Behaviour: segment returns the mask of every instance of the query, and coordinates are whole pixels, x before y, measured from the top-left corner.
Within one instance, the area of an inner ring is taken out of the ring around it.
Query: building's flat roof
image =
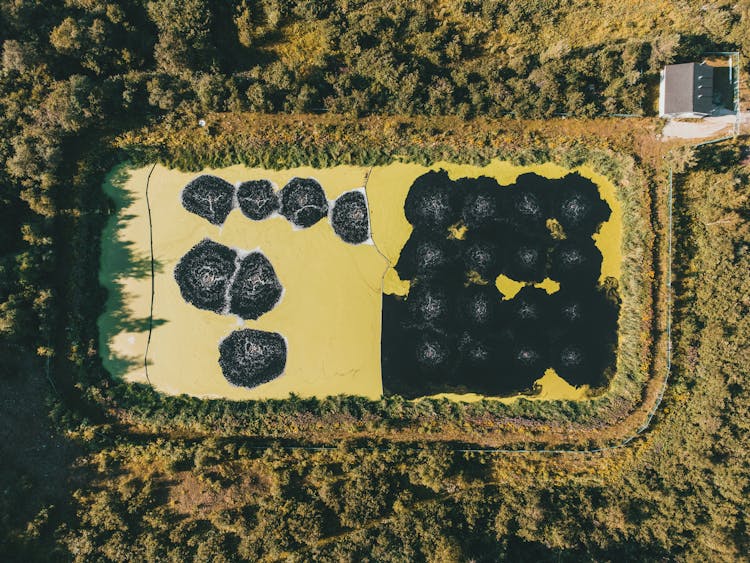
[[[712,102],[713,94],[713,67],[700,63],[684,63],[680,64],[667,65],[664,70],[664,79],[662,85],[664,89],[664,114],[681,114],[698,113],[707,114],[711,112],[713,106]]]

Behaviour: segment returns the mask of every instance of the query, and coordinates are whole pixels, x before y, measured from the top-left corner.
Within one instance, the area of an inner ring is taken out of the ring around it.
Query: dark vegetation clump
[[[463,245],[461,256],[466,273],[474,272],[478,273],[483,279],[491,283],[499,276],[502,271],[503,262],[500,249],[493,240],[482,237],[475,237],[470,235]]]
[[[410,324],[421,326],[427,325],[434,326],[442,326],[447,324],[452,317],[451,302],[449,289],[439,281],[419,280],[412,284],[406,302]]]
[[[256,319],[270,310],[277,304],[281,297],[283,289],[272,265],[265,255],[257,251],[249,254],[241,260],[240,265],[229,291],[230,301],[230,312],[244,319]]]
[[[464,191],[462,199],[460,217],[463,224],[470,230],[484,229],[491,228],[505,218],[501,212],[501,205],[499,197],[500,187],[496,180],[484,176],[476,179],[461,179],[456,182],[458,189]]]
[[[236,255],[235,251],[223,245],[214,242],[208,239],[204,239],[185,254],[174,269],[174,276],[184,300],[198,308],[221,314],[225,311],[227,290],[236,268]]]
[[[454,384],[462,384],[461,378],[469,386],[479,389],[488,388],[488,384],[497,374],[492,375],[503,362],[504,349],[502,343],[495,334],[484,331],[477,331],[465,330],[459,336],[457,340],[458,363],[450,382]]]
[[[591,385],[596,383],[601,377],[601,372],[614,362],[614,352],[598,334],[572,334],[554,345],[551,360],[552,366],[559,375],[571,384],[576,386],[586,384]]]
[[[448,227],[456,223],[458,218],[458,203],[459,195],[455,189],[446,171],[430,171],[416,179],[409,191],[405,201],[404,210],[407,221],[416,228],[434,231],[442,235]]]
[[[446,374],[450,368],[453,347],[449,341],[448,336],[443,332],[432,329],[428,329],[417,333],[414,348],[415,359],[419,372],[424,373],[441,373]]]
[[[508,215],[508,221],[525,234],[546,233],[546,221],[550,216],[551,205],[554,190],[558,187],[554,181],[529,172],[518,177],[515,184],[510,188],[507,195]]]
[[[601,271],[602,257],[601,253],[591,238],[570,238],[558,243],[551,253],[549,273],[551,278],[564,284],[582,284],[592,285],[597,282]]]
[[[351,244],[360,244],[368,240],[370,236],[370,231],[368,211],[365,195],[360,191],[351,191],[343,194],[334,202],[331,219],[332,226],[336,234],[344,241]]]
[[[546,344],[544,339],[537,339],[528,336],[514,343],[510,356],[511,360],[509,366],[515,377],[530,383],[541,377],[548,366],[548,353]]]
[[[507,277],[518,281],[535,283],[540,282],[547,276],[548,246],[542,240],[518,238],[508,243],[504,271]]]
[[[553,214],[567,235],[575,235],[581,237],[589,237],[598,231],[602,223],[609,219],[611,210],[606,202],[600,195],[596,185],[590,180],[583,177],[577,173],[567,175],[562,179],[555,193],[553,208]]]
[[[458,299],[458,309],[457,314],[459,321],[469,327],[488,330],[494,330],[499,319],[499,310],[500,304],[498,291],[494,286],[488,285],[471,285],[461,292]]]
[[[395,268],[401,279],[429,278],[438,275],[445,276],[456,267],[455,254],[455,241],[442,237],[432,236],[429,230],[420,229],[414,231],[403,247]]]
[[[222,225],[226,220],[234,205],[235,188],[232,184],[218,177],[211,175],[201,175],[188,183],[182,190],[181,199],[183,207],[188,211],[204,218],[214,225]]]
[[[280,205],[279,198],[269,180],[254,180],[241,183],[237,192],[237,197],[240,209],[247,218],[258,221],[263,220],[279,210]]]
[[[233,332],[219,344],[219,362],[223,375],[232,385],[250,388],[269,382],[282,374],[285,368],[287,355],[287,345],[283,337],[278,333],[249,329],[244,329]]]
[[[280,200],[281,204],[280,211],[285,218],[298,227],[309,228],[328,215],[328,202],[323,189],[317,181],[311,178],[292,178],[280,192]]]
[[[553,322],[565,331],[574,331],[586,325],[596,323],[597,315],[602,309],[605,304],[600,300],[586,292],[575,291],[566,287],[562,288],[552,296],[551,301],[550,314]]]
[[[617,291],[598,286],[602,257],[591,236],[610,213],[593,184],[575,173],[560,180],[550,180],[534,174],[521,175],[513,186],[502,187],[489,178],[450,180],[445,171],[428,173],[416,179],[407,195],[404,212],[414,229],[402,249],[396,268],[400,278],[411,282],[407,297],[383,295],[382,364],[385,392],[415,397],[444,392],[476,392],[492,395],[530,390],[549,367],[573,384],[599,386],[605,382],[608,368],[613,365],[617,334]],[[504,300],[494,283],[499,274],[527,284],[512,299]],[[549,277],[561,284],[561,289],[553,295],[531,285]],[[547,226],[549,219],[558,219],[565,232],[564,240],[553,239]],[[467,228],[461,239],[456,239],[448,228],[457,224]]]
[[[549,314],[550,296],[542,289],[530,286],[524,286],[514,298],[504,303],[503,304],[505,315],[510,323],[516,330],[531,334],[544,331],[548,324],[549,320]]]
[[[281,284],[270,261],[260,252],[252,252],[240,260],[233,249],[205,238],[184,255],[175,268],[174,276],[185,301],[201,309],[209,310],[219,314],[235,314],[244,319],[254,320],[269,311],[278,303],[283,291]]]

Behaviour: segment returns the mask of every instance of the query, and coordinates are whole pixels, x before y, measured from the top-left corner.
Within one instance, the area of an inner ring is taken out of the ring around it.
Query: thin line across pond
[[[151,386],[151,382],[148,371],[148,354],[150,346],[153,324],[153,316],[155,293],[155,264],[153,242],[153,234],[151,209],[149,197],[150,180],[153,172],[157,164],[155,163],[149,172],[146,183],[145,196],[149,229],[150,258],[151,280],[151,284],[150,307],[148,321],[148,333],[144,357],[144,368],[147,381]]]

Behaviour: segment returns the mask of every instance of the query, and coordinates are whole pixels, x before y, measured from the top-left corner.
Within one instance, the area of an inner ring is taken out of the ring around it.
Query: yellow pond
[[[233,183],[265,177],[280,187],[294,176],[317,178],[331,201],[346,191],[366,186],[374,243],[355,246],[341,242],[325,219],[308,229],[296,229],[279,215],[260,222],[250,221],[236,208],[221,228],[182,209],[179,192],[195,175],[155,166],[138,169],[119,167],[110,174],[104,187],[118,205],[103,234],[100,279],[109,292],[107,309],[100,319],[100,352],[109,371],[130,381],[147,381],[144,359],[148,344],[148,380],[158,389],[167,393],[238,399],[286,398],[291,393],[306,397],[351,394],[375,398],[382,396],[380,364],[381,292],[406,295],[410,283],[400,280],[393,267],[412,230],[403,213],[403,201],[413,180],[430,169],[445,168],[452,178],[486,175],[508,185],[520,174],[532,172],[555,179],[571,171],[551,164],[521,167],[495,160],[486,167],[438,163],[430,167],[401,163],[373,168],[346,166],[325,169],[299,168],[277,171],[239,166],[201,172],[215,174]],[[183,301],[173,275],[174,266],[189,249],[205,237],[229,246],[246,250],[261,249],[271,261],[285,289],[279,305],[256,321],[243,321],[194,308]],[[285,371],[281,377],[251,390],[231,385],[223,378],[218,363],[218,342],[241,326],[282,333],[288,342],[288,357]],[[575,170],[597,183],[613,214],[595,238],[603,256],[602,275],[619,278],[622,217],[613,184],[586,166]],[[587,388],[573,388],[549,369],[542,379],[536,399],[578,399],[586,397]],[[148,343],[149,312],[152,298],[149,219],[145,193],[148,175],[155,264],[152,334]],[[508,299],[523,285],[500,277],[495,283]],[[538,285],[551,293],[557,289],[557,282],[548,279]],[[440,395],[461,400],[480,400],[481,395]]]

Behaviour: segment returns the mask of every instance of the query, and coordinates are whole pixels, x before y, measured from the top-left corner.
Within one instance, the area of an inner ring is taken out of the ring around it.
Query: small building
[[[659,105],[659,117],[704,117],[711,114],[713,107],[713,67],[703,63],[683,63],[681,64],[668,65],[661,71]]]

